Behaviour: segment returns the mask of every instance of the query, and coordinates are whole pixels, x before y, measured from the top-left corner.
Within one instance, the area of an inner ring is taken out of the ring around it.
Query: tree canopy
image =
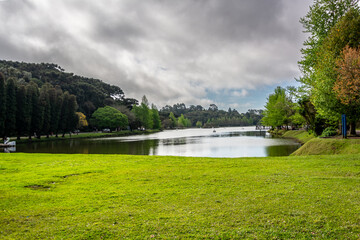
[[[94,112],[90,121],[91,121],[92,125],[100,129],[107,128],[113,130],[117,128],[123,129],[127,127],[128,125],[128,121],[127,117],[118,110],[114,108],[109,106],[104,106],[106,107],[99,108]]]

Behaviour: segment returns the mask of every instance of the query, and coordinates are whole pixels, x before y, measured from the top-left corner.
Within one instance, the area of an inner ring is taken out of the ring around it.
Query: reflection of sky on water
[[[203,157],[251,157],[274,156],[288,155],[299,147],[299,143],[286,139],[271,138],[265,131],[255,131],[254,127],[237,128],[216,128],[216,133],[211,129],[191,129],[163,131],[155,134],[124,137],[93,139],[75,139],[68,141],[48,142],[18,145],[18,152],[39,152],[62,153],[116,154],[153,155],[188,156]]]

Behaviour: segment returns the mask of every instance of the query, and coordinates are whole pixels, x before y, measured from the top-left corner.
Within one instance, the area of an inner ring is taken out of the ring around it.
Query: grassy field
[[[356,239],[360,239],[360,155],[350,155],[228,159],[111,155],[77,155],[25,154],[0,154],[0,239],[191,239]]]

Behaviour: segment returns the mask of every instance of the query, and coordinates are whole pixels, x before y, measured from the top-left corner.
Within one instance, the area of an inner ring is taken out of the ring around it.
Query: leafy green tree
[[[336,68],[336,63],[342,56],[343,49],[347,46],[351,48],[358,48],[360,44],[360,13],[358,9],[351,9],[331,30],[322,45],[319,54],[319,58],[314,68],[314,80],[312,84],[312,96],[311,100],[319,114],[330,121],[338,121],[342,112],[349,116],[351,124],[351,134],[355,134],[355,124],[358,114],[353,111],[354,109],[344,104],[337,98],[337,94],[334,90],[334,86],[338,77],[339,73]]]
[[[6,110],[6,96],[5,83],[5,79],[4,75],[0,72],[0,138],[4,138],[5,136],[5,128]]]
[[[16,83],[14,78],[10,78],[7,80],[6,87],[6,105],[5,126],[5,135],[7,136],[11,136],[16,135],[16,115],[17,111],[16,100]]]
[[[291,100],[287,97],[285,88],[277,87],[274,92],[274,93],[269,96],[267,102],[265,106],[264,116],[262,120],[262,124],[266,126],[271,126],[274,128],[278,128],[284,125],[287,126],[290,121],[290,117],[292,114],[292,104]]]
[[[300,50],[303,56],[301,61],[298,62],[303,75],[300,79],[301,82],[308,87],[311,86],[314,80],[313,73],[314,75],[315,66],[319,59],[319,52],[324,41],[333,27],[339,20],[347,12],[352,8],[358,8],[358,0],[315,0],[309,11],[300,21],[304,28],[304,32],[308,33],[309,35],[308,39],[304,43],[304,48]]]
[[[127,127],[128,125],[128,121],[127,116],[123,114],[118,110],[112,107],[108,106],[102,108],[98,108],[93,114],[91,120],[90,120],[92,124],[93,125],[101,129],[104,128],[108,128],[113,129],[118,128],[123,129]]]
[[[151,111],[151,115],[153,123],[153,129],[160,129],[161,127],[161,123],[159,114],[158,110],[154,104],[152,104]]]
[[[144,128],[148,129],[152,129],[153,127],[153,122],[152,115],[151,111],[149,107],[149,103],[145,95],[144,95],[141,102],[140,106],[133,106],[132,112],[133,112],[138,120]]]
[[[201,121],[197,121],[196,123],[196,127],[199,128],[203,127],[202,126],[202,122]]]
[[[169,117],[169,118],[171,122],[171,128],[173,128],[177,127],[177,121],[176,117],[175,117],[173,112],[170,112]]]

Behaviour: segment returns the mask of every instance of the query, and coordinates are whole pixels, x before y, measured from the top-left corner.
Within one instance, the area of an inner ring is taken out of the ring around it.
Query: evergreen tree
[[[37,84],[33,82],[31,82],[27,87],[28,102],[29,108],[29,114],[31,117],[28,136],[30,140],[33,135],[35,136],[36,134],[36,137],[40,138],[40,133],[42,121],[42,109],[39,103],[39,90]]]
[[[59,130],[63,132],[62,137],[65,137],[65,134],[67,130],[67,121],[69,114],[68,108],[69,102],[69,95],[71,95],[67,92],[65,92],[63,96],[63,100],[60,117],[60,126]]]
[[[42,131],[40,131],[48,137],[46,138],[49,138],[51,123],[51,105],[49,96],[49,92],[52,87],[49,83],[45,83],[40,90],[39,101],[40,105],[42,108],[42,114],[43,112],[42,119]]]
[[[67,121],[66,119],[67,125],[67,131],[69,131],[71,137],[71,132],[75,130],[79,121],[79,118],[77,114],[76,115],[76,111],[78,107],[76,100],[76,96],[71,94],[69,97],[68,106],[68,112],[69,110]]]
[[[5,125],[6,107],[6,98],[5,83],[5,79],[4,75],[0,72],[0,137],[3,138],[5,137]]]
[[[6,87],[6,104],[5,125],[5,135],[9,137],[10,136],[16,135],[16,112],[17,114],[16,105],[16,83],[14,78],[10,78],[7,80]]]
[[[49,96],[51,107],[51,116],[50,129],[51,133],[55,133],[57,138],[58,136],[58,132],[60,128],[60,116],[62,107],[63,99],[63,93],[60,87],[58,86],[54,87],[56,88],[51,88],[49,91]]]
[[[28,104],[27,97],[26,89],[24,85],[22,85],[17,88],[16,98],[17,104],[16,124],[17,134],[17,139],[19,140],[21,136],[23,136],[28,133],[29,122],[30,120],[29,112],[29,108]]]

